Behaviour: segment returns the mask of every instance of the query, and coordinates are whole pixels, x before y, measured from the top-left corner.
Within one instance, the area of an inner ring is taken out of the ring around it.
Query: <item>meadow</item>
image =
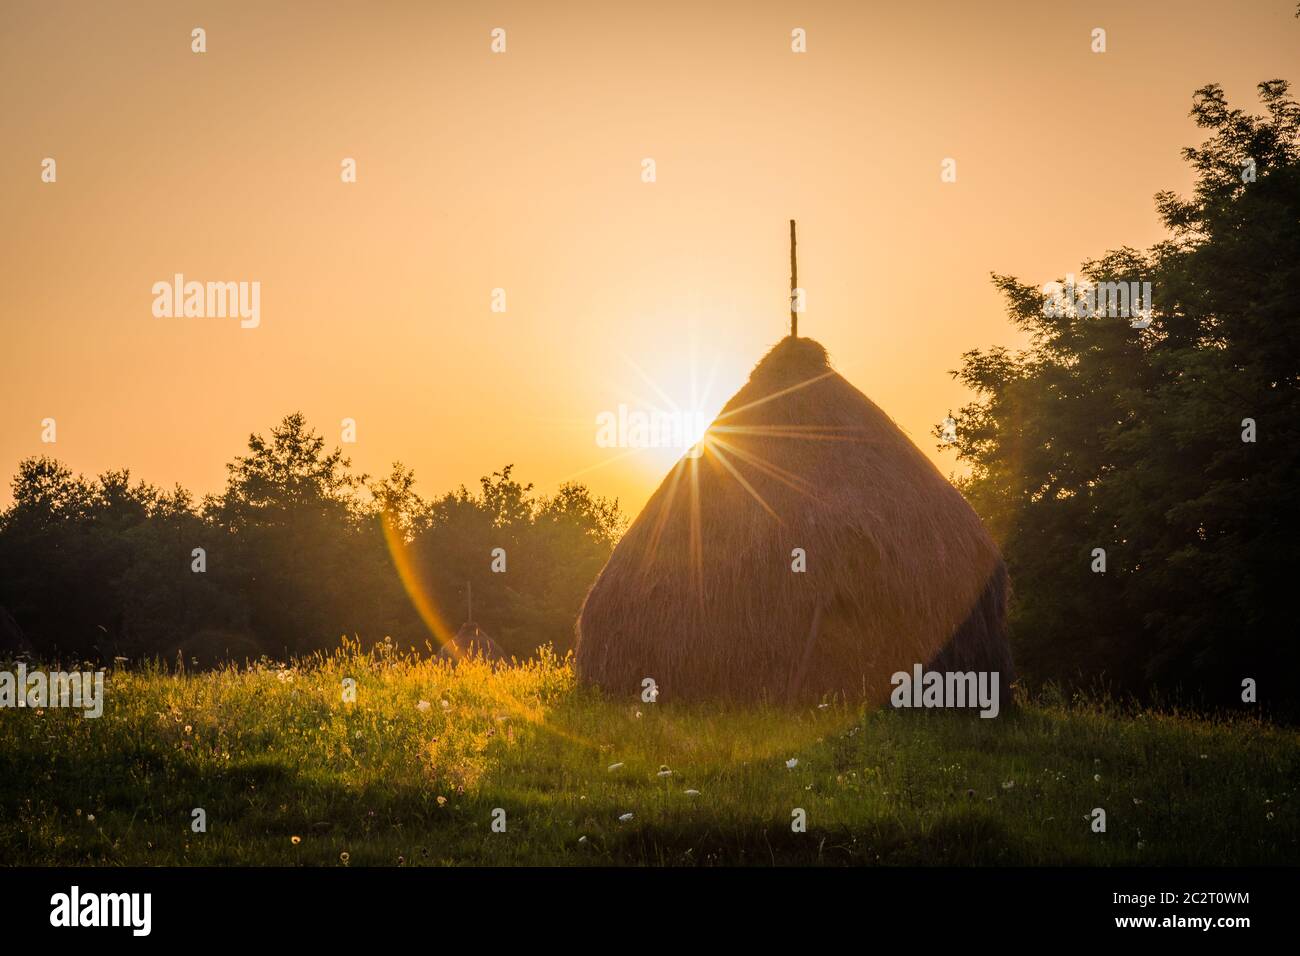
[[[108,671],[104,714],[95,720],[61,709],[0,709],[0,865],[745,865],[800,864],[1043,865],[1292,864],[1299,858],[1300,733],[1250,716],[1193,716],[1171,708],[1143,710],[1104,698],[1046,693],[1016,702],[991,721],[967,713],[870,711],[835,700],[811,708],[694,706],[610,699],[576,682],[571,663],[552,654],[511,666],[442,662],[382,645],[369,653],[354,645],[285,665],[271,661],[202,672],[154,665]],[[1106,832],[1092,830],[1094,807],[1106,810]],[[805,811],[806,832],[794,831],[795,810]]]

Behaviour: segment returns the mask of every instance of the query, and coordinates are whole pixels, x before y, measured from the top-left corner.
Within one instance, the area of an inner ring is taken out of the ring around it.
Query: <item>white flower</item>
[[[442,709],[446,710],[450,709],[451,705],[449,701],[445,699],[440,699],[440,705]]]
[[[656,776],[661,777],[661,778],[671,776],[674,772],[665,765],[661,765],[661,767]]]
[[[1015,780],[1011,780],[1002,783],[1002,788],[1005,790],[1009,790],[1014,788],[1015,784]]]
[[[1101,780],[1101,775],[1099,774],[1095,774],[1094,777],[1095,782],[1100,782]]]
[[[608,766],[607,771],[612,772],[621,768],[624,766],[624,762],[618,762]]]
[[[432,704],[427,700],[421,699],[417,704],[417,710],[423,713],[430,711]]]
[[[620,822],[627,822],[633,819],[633,813],[629,812],[619,816],[618,818]]]
[[[791,758],[786,761],[787,768],[792,769],[796,767],[798,763],[798,758]]]
[[[698,796],[700,793],[700,791],[693,789],[688,789],[684,791],[686,795],[691,796]]]

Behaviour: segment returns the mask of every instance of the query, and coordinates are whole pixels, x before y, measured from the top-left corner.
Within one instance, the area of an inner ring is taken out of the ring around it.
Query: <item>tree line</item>
[[[477,492],[463,488],[426,501],[415,491],[415,473],[398,463],[378,481],[355,472],[349,461],[295,412],[270,430],[270,436],[250,435],[247,451],[229,463],[225,490],[199,500],[179,486],[168,491],[132,478],[128,470],[108,471],[89,481],[48,456],[23,460],[12,483],[14,502],[0,514],[0,625],[0,647],[32,649],[44,657],[83,659],[162,657],[206,664],[225,659],[278,658],[334,647],[343,635],[372,642],[391,637],[402,646],[437,646],[394,567],[396,553],[408,565],[410,583],[437,609],[452,632],[467,618],[469,588],[473,592],[473,617],[505,651],[523,657],[549,641],[562,652],[572,646],[573,626],[582,598],[612,549],[625,521],[616,501],[594,496],[581,484],[566,484],[550,497],[515,479],[511,465],[482,478]],[[490,555],[502,548],[505,573],[494,573]]]

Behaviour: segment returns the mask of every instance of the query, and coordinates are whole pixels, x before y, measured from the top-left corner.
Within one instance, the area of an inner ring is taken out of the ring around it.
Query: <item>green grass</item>
[[[1300,860],[1295,789],[1300,778],[1300,735],[1251,718],[1213,719],[1129,709],[1092,699],[1024,701],[993,721],[955,712],[868,712],[838,703],[822,708],[704,708],[611,700],[576,684],[570,665],[552,658],[494,671],[482,664],[449,665],[389,653],[361,654],[352,648],[304,663],[175,675],[156,669],[110,671],[101,719],[63,710],[0,710],[0,864],[67,864],[478,865],[939,864],[1291,864]],[[1092,833],[1088,817],[1095,806],[1107,810],[1107,832]],[[191,832],[191,810],[206,809],[207,833]],[[807,811],[807,833],[791,832],[792,809]],[[343,678],[357,680],[357,702],[343,703]],[[506,833],[492,832],[493,809],[505,809]]]

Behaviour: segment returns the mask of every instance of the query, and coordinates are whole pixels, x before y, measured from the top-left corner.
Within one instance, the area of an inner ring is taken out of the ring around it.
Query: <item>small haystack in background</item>
[[[439,649],[438,658],[457,660],[469,657],[478,657],[490,661],[505,660],[506,656],[497,643],[473,620],[472,599],[472,585],[467,581],[467,619],[450,642]]]

